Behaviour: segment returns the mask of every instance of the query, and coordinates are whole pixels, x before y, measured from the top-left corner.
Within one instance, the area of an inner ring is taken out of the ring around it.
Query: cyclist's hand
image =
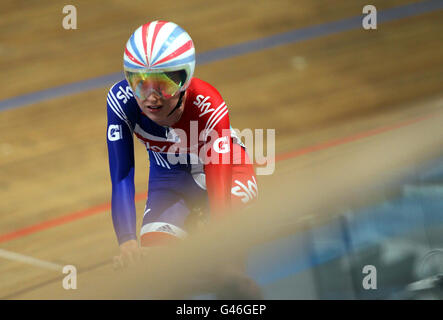
[[[136,240],[130,240],[125,242],[120,245],[120,255],[113,257],[113,263],[114,269],[120,269],[129,266],[133,265],[139,261],[140,261],[142,253],[140,248]]]

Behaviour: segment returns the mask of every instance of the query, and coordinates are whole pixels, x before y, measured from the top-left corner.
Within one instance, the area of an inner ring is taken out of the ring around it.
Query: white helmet
[[[131,75],[138,75],[143,74],[154,75],[166,74],[175,81],[177,86],[176,91],[184,92],[189,85],[194,72],[195,64],[195,49],[192,40],[187,32],[173,22],[159,21],[153,21],[145,24],[136,29],[127,42],[124,54],[124,68],[126,78],[132,87],[134,81],[130,81]],[[179,74],[174,71],[180,71]],[[177,80],[173,78],[177,78],[181,78]]]

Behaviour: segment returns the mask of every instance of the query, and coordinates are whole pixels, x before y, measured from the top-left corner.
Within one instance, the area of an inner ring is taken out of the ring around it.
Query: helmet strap
[[[182,103],[183,97],[185,93],[185,91],[182,91],[180,94],[180,96],[176,106],[175,107],[168,115],[168,117],[176,110],[179,108]]]

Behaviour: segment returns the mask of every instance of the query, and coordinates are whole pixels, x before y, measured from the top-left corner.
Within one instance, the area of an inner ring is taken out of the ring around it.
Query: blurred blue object
[[[326,225],[317,226],[307,231],[284,237],[256,247],[250,252],[248,263],[248,272],[263,288],[266,298],[289,299],[393,299],[411,298],[403,294],[409,283],[419,280],[417,270],[420,259],[433,248],[443,247],[443,157],[424,167],[411,169],[406,178],[399,196],[371,206],[346,212],[339,218]],[[377,269],[378,288],[372,292],[364,289],[361,284],[364,276],[361,269],[366,265],[374,265]]]

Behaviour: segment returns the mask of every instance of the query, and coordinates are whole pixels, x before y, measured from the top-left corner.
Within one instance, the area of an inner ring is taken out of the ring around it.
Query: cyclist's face
[[[125,72],[125,76],[143,113],[151,119],[161,125],[173,121],[167,117],[177,104],[180,96],[180,91],[186,79],[187,74],[185,70],[180,70],[168,72],[151,72],[148,70],[143,70],[135,72],[127,70]]]
[[[143,99],[139,98],[136,94],[135,97],[143,113],[147,116],[152,120],[160,124],[168,120],[168,116],[169,114],[177,104],[179,99],[180,93],[178,92],[170,98],[166,98],[162,97],[154,91],[147,96]]]

